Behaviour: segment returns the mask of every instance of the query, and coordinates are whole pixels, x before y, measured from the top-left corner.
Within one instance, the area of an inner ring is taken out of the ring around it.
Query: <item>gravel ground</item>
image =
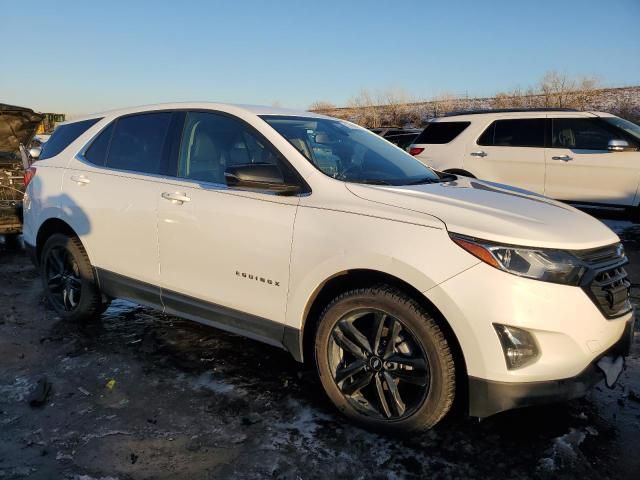
[[[613,390],[598,385],[586,398],[563,404],[507,412],[481,421],[455,414],[429,433],[398,438],[380,436],[352,426],[333,411],[314,376],[280,350],[121,301],[114,302],[100,322],[83,326],[64,324],[44,305],[37,274],[22,251],[10,251],[0,246],[0,479],[143,479],[270,478],[303,479],[328,478],[576,478],[636,479],[640,470],[640,337],[638,331],[627,368]],[[614,219],[606,221],[622,236],[630,257],[632,279],[640,284],[640,225]],[[30,396],[43,377],[52,388],[44,405],[30,406]]]

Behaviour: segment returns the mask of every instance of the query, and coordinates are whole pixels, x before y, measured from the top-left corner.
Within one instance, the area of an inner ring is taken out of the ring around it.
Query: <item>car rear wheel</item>
[[[341,295],[328,305],[322,315],[316,336],[315,353],[316,363],[322,384],[330,399],[347,417],[368,428],[389,432],[424,431],[437,424],[450,409],[455,396],[455,369],[452,354],[444,335],[432,316],[413,299],[397,289],[382,286],[373,288],[353,290]]]
[[[46,297],[49,303],[59,316],[69,321],[82,321],[97,317],[103,310],[102,296],[98,288],[94,272],[87,255],[78,237],[70,237],[60,234],[54,234],[46,242],[43,248],[40,262],[41,276]]]

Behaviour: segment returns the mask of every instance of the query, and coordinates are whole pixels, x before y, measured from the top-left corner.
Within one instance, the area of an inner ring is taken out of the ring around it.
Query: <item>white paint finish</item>
[[[640,152],[615,152],[558,148],[549,148],[545,150],[546,164],[546,184],[545,195],[570,201],[595,202],[616,205],[632,206],[638,204],[636,194],[640,180]],[[556,160],[552,157],[566,157],[571,159],[567,161]]]
[[[81,239],[94,266],[154,285],[159,284],[159,268],[156,211],[161,188],[154,179],[133,173],[104,169],[73,159],[65,174],[62,193],[58,202],[63,213],[61,217],[71,226]],[[83,179],[89,183],[79,183],[75,179]]]
[[[180,205],[159,196],[158,223],[162,287],[177,292],[275,321],[284,324],[289,273],[289,260],[298,198],[229,190],[224,187],[177,180],[163,184],[163,191],[187,195],[190,200]]]
[[[472,173],[476,177],[519,187],[540,194],[544,194],[545,182],[545,160],[543,148],[488,146],[481,146],[471,142],[466,147],[464,163],[464,168]],[[481,152],[486,156],[480,157],[472,154]]]
[[[351,184],[347,188],[363,199],[404,208],[408,210],[438,217],[445,223],[449,231],[509,244],[568,249],[586,249],[614,243],[619,239],[610,229],[590,216],[567,205],[533,194],[501,185],[461,177],[453,182],[402,187],[385,187]]]
[[[296,221],[291,264],[291,281],[287,324],[299,328],[315,291],[329,279],[340,273],[356,269],[366,269],[386,273],[404,281],[420,291],[426,290],[441,282],[478,263],[477,259],[465,252],[451,241],[445,229],[406,223],[379,217],[349,213],[315,207],[309,198],[302,198]]]
[[[610,114],[601,112],[530,112],[491,113],[437,118],[433,122],[451,122],[468,121],[472,124],[450,143],[442,145],[413,144],[424,149],[416,158],[438,170],[463,169],[478,178],[519,187],[557,199],[575,202],[593,202],[614,205],[637,206],[640,201],[638,194],[640,183],[640,152],[616,152],[553,148],[507,147],[483,146],[477,144],[478,138],[493,121],[507,119],[616,117]],[[570,161],[556,160],[552,157],[570,156]],[[484,152],[486,156],[472,156],[473,152]]]
[[[581,289],[520,278],[489,267],[454,244],[447,235],[450,231],[510,244],[569,249],[591,248],[618,242],[618,237],[600,222],[568,206],[522,190],[465,178],[444,184],[397,187],[346,184],[324,175],[256,114],[314,115],[305,113],[202,103],[160,105],[111,112],[57,157],[37,163],[38,173],[28,188],[25,209],[25,241],[34,245],[38,228],[47,218],[62,217],[78,232],[94,265],[194,297],[296,327],[301,327],[309,301],[326,280],[349,269],[372,269],[398,277],[426,295],[442,312],[461,342],[470,374],[487,379],[506,381],[531,381],[563,378],[576,374],[621,335],[625,319],[606,320]],[[121,114],[176,108],[214,109],[238,116],[254,126],[283,154],[311,187],[312,194],[299,197],[286,197],[235,190],[183,180],[115,171],[92,166],[73,158],[102,127]],[[508,372],[492,322],[511,324],[533,332],[543,353],[539,361],[522,369]],[[190,200],[181,204],[162,198],[163,193],[184,195]],[[280,287],[248,278],[248,274],[279,282]],[[90,183],[79,184],[70,177],[85,177]]]
[[[581,288],[555,284],[528,279],[505,273],[481,262],[476,266],[424,293],[449,321],[460,343],[465,356],[468,373],[473,376],[496,381],[513,382],[526,382],[568,378],[578,374],[601,353],[615,343],[621,336],[631,313],[614,320],[606,320]],[[523,328],[533,333],[541,353],[539,360],[524,368],[508,371],[496,332],[492,326],[494,322]],[[599,342],[600,350],[593,351],[594,341]]]

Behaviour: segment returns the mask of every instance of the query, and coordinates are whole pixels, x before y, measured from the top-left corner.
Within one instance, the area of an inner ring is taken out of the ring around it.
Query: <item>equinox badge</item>
[[[281,282],[270,279],[256,275],[243,272],[236,270],[236,275],[240,277],[245,278],[249,280],[253,280],[278,287],[279,287]]]

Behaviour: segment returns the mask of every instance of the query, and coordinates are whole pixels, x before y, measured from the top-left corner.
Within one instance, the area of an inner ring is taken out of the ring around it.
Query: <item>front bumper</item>
[[[565,401],[583,396],[595,385],[605,378],[603,373],[596,364],[600,358],[609,355],[615,356],[628,356],[633,341],[634,319],[628,320],[623,333],[619,340],[591,363],[579,374],[570,378],[549,381],[527,382],[502,382],[487,380],[469,376],[469,415],[479,417],[487,417],[503,411],[530,406]]]

